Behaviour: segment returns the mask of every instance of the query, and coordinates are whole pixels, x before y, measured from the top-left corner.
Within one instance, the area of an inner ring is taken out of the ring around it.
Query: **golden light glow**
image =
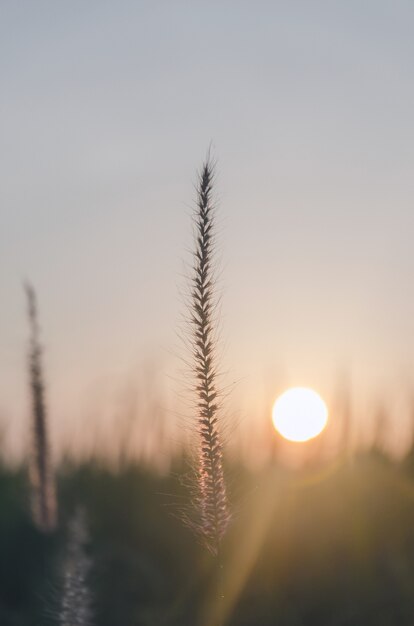
[[[276,401],[273,408],[272,418],[275,429],[287,440],[297,442],[303,442],[318,436],[326,426],[328,417],[328,411],[326,405],[319,395],[310,388],[292,388],[283,393]]]

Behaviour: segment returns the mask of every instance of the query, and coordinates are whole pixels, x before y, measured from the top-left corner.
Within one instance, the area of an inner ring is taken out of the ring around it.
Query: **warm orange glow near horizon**
[[[326,426],[328,418],[328,410],[326,404],[316,392],[308,388],[297,388],[287,389],[276,401],[273,408],[272,418],[275,429],[286,439],[293,442],[305,442],[318,436]]]

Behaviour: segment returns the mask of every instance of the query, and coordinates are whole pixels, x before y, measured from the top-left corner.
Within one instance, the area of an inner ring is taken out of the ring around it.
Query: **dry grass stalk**
[[[31,503],[33,519],[37,527],[44,532],[50,532],[55,529],[57,522],[57,507],[54,477],[51,464],[47,427],[47,417],[44,396],[44,387],[41,358],[42,350],[39,340],[39,329],[37,311],[36,295],[32,286],[26,283],[25,288],[27,298],[30,329],[29,368],[32,405],[32,418],[31,451],[29,463],[29,474],[31,493]]]
[[[221,440],[219,429],[220,394],[217,383],[215,313],[216,302],[213,263],[214,237],[214,204],[212,198],[214,171],[211,162],[207,158],[200,173],[197,188],[197,206],[194,218],[195,224],[195,240],[194,261],[190,299],[190,311],[192,362],[192,367],[195,377],[195,382],[198,429],[200,439],[194,501],[198,517],[190,522],[190,526],[200,535],[203,541],[214,554],[219,554],[221,541],[230,521],[230,516],[223,469]]]
[[[87,580],[91,565],[90,559],[85,555],[85,546],[88,541],[88,535],[86,527],[85,515],[82,510],[78,510],[70,522],[69,527],[67,551],[63,567],[63,592],[61,602],[61,607],[59,613],[59,622],[60,626],[89,626],[91,623],[91,598]]]

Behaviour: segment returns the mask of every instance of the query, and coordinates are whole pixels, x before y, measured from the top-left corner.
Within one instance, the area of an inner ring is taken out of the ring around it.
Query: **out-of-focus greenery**
[[[93,561],[90,582],[95,626],[213,626],[220,623],[236,626],[306,625],[413,626],[414,614],[414,453],[398,465],[373,452],[345,461],[336,461],[328,466],[292,472],[273,466],[253,475],[242,468],[231,468],[236,515],[224,549],[224,573],[219,592],[216,587],[216,562],[183,526],[176,514],[188,496],[174,473],[164,478],[132,464],[117,473],[96,462],[59,469],[60,530],[52,536],[42,536],[31,524],[27,504],[27,489],[24,471],[0,467],[0,626],[41,626],[56,623],[55,611],[59,604],[61,558],[64,551],[66,522],[79,504],[86,509],[90,538],[89,553]]]

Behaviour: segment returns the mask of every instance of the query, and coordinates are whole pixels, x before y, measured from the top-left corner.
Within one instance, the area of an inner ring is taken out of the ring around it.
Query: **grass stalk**
[[[31,495],[31,505],[33,520],[36,526],[43,532],[50,532],[55,529],[57,522],[57,508],[55,484],[50,455],[47,424],[47,414],[44,395],[44,386],[42,364],[42,350],[39,339],[39,330],[36,295],[32,286],[26,283],[25,290],[27,299],[30,330],[29,363],[29,371],[32,405],[32,417],[31,450],[29,462],[29,475]]]
[[[230,514],[223,468],[222,449],[219,420],[221,394],[217,382],[218,372],[216,360],[216,301],[214,267],[215,219],[215,208],[212,196],[213,190],[214,168],[208,157],[199,174],[197,189],[197,203],[194,217],[195,229],[195,248],[193,252],[193,262],[190,299],[190,314],[192,365],[195,381],[197,420],[197,427],[199,438],[199,448],[196,472],[196,484],[194,500],[197,513],[196,521],[192,525],[203,542],[220,561],[219,567],[221,570],[221,543],[230,521]]]
[[[91,565],[90,559],[86,555],[85,550],[85,546],[88,540],[88,535],[86,527],[85,515],[82,510],[78,510],[70,521],[69,526],[67,549],[63,567],[63,590],[59,615],[59,626],[88,626],[91,622],[91,598],[88,583],[88,577]]]

